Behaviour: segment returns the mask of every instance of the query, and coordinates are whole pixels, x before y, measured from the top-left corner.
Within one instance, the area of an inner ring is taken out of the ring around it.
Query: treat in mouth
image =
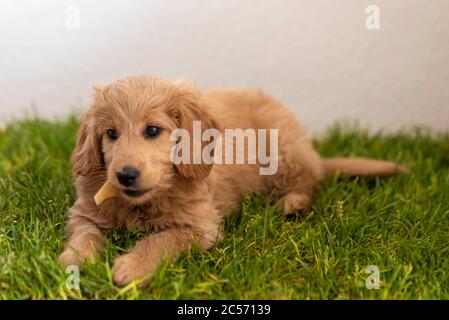
[[[96,205],[101,205],[102,202],[109,198],[116,197],[118,194],[118,188],[117,188],[113,185],[107,181],[100,189],[97,193],[94,198]]]
[[[146,193],[146,192],[150,190],[150,189],[133,190],[131,189],[125,189],[121,191],[123,191],[127,196],[132,197],[139,197]]]

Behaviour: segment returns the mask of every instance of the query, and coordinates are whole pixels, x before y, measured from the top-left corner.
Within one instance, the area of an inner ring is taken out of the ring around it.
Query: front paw
[[[147,275],[152,271],[148,267],[139,255],[133,253],[129,253],[119,257],[116,259],[112,268],[112,276],[114,283],[120,286],[124,286],[128,284],[134,280],[137,280]],[[151,281],[151,279],[146,279],[143,283],[139,284],[140,287],[148,285]]]
[[[69,246],[58,258],[59,263],[63,266],[76,265],[80,265],[85,262],[96,262],[98,254],[94,249],[90,248],[80,248],[76,249]]]
[[[65,250],[64,251],[59,257],[58,260],[61,265],[65,267],[71,265],[80,265],[81,260],[79,254],[73,249],[69,248]]]

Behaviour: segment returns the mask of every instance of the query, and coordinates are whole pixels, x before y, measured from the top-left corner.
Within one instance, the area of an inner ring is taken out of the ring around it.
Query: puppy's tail
[[[364,158],[331,158],[322,160],[324,171],[326,177],[330,176],[339,171],[342,175],[349,176],[389,176],[406,172],[407,170],[406,166],[387,161],[376,160]]]

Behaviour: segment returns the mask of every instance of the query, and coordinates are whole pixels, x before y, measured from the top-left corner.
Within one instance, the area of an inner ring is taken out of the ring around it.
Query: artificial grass
[[[52,122],[36,119],[11,123],[0,136],[0,299],[60,299],[70,298],[93,299],[370,299],[449,299],[449,134],[438,134],[422,129],[393,134],[370,133],[354,126],[347,130],[337,124],[316,140],[316,145],[323,156],[365,156],[392,160],[409,165],[409,173],[389,179],[369,178],[341,178],[336,176],[325,181],[319,190],[312,212],[307,217],[283,218],[269,200],[256,195],[243,200],[243,215],[232,215],[225,220],[225,240],[206,253],[196,250],[182,255],[174,262],[164,261],[158,269],[153,283],[148,288],[138,289],[134,283],[121,289],[112,285],[110,263],[143,235],[130,230],[125,232],[108,231],[106,251],[102,261],[82,267],[80,275],[80,290],[66,288],[66,270],[57,264],[57,257],[63,247],[65,235],[64,226],[67,210],[75,200],[69,157],[74,145],[78,122],[73,118],[65,122]],[[368,276],[364,271],[369,264],[379,266],[381,289],[368,290],[364,284]]]

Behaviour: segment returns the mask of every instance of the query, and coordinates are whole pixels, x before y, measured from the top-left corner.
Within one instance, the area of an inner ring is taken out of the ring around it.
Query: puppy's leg
[[[321,159],[318,153],[314,150],[312,145],[302,130],[298,128],[298,124],[295,121],[290,127],[290,130],[286,130],[289,126],[284,127],[280,126],[281,133],[279,135],[279,166],[278,173],[273,178],[275,187],[283,193],[283,213],[287,215],[299,213],[305,213],[309,210],[314,198],[315,190],[321,178],[322,172],[322,168]]]
[[[280,190],[284,190],[283,203],[283,214],[286,215],[301,213],[306,213],[310,210],[315,194],[315,189],[319,182],[319,180],[311,168],[303,163],[295,166],[286,166],[289,170],[283,173],[284,175],[281,184],[278,186]]]
[[[190,250],[193,241],[196,241],[203,250],[209,249],[214,243],[211,237],[203,237],[189,228],[185,227],[172,227],[172,228],[153,234],[138,242],[135,247],[125,254],[116,259],[112,269],[113,279],[116,284],[122,286],[127,284],[133,280],[143,277],[148,274],[155,271],[162,259],[167,258],[174,258],[182,251]],[[143,285],[147,284],[152,280],[148,280]]]
[[[294,192],[289,192],[291,193],[286,194],[283,199],[283,211],[284,215],[289,215],[291,214],[307,212],[309,209],[312,202],[312,198],[308,195],[304,193]]]
[[[70,236],[64,251],[59,258],[60,263],[65,266],[70,265],[78,265],[87,260],[90,261],[94,261],[102,250],[103,248],[103,236],[101,230],[93,221],[86,217],[86,214],[76,203],[75,206],[69,210],[69,220],[68,227]]]

